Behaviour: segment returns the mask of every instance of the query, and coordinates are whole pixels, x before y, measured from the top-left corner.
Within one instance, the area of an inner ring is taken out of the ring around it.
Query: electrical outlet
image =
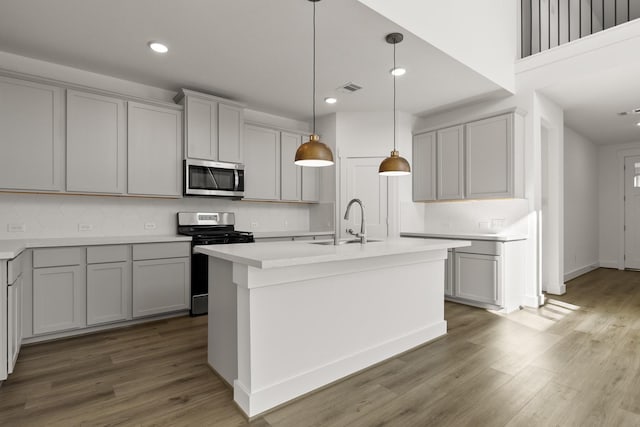
[[[441,228],[447,230],[451,228],[451,224],[448,222],[442,222],[441,224]]]
[[[257,223],[259,222],[251,222],[250,225],[252,229],[253,229],[257,228],[259,224]]]
[[[479,229],[482,230],[489,230],[490,226],[490,222],[488,221],[480,221],[478,224]]]
[[[284,220],[284,227],[287,228],[288,226],[288,221],[286,220]]]
[[[78,231],[80,232],[84,232],[93,230],[93,228],[92,224],[80,223],[78,225]]]
[[[26,225],[24,224],[8,224],[7,229],[8,232],[25,232],[26,230]]]
[[[156,228],[156,223],[154,222],[145,222],[144,226],[145,230],[155,230]]]
[[[495,218],[491,219],[491,228],[494,229],[499,229],[504,227],[505,219],[503,218]]]

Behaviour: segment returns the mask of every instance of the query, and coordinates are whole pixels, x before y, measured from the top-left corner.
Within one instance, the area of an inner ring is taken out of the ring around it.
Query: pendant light
[[[307,0],[313,2],[313,108],[313,132],[310,136],[308,141],[303,144],[297,149],[295,157],[295,164],[300,166],[317,167],[329,166],[334,164],[333,154],[330,148],[325,144],[320,141],[319,137],[316,133],[316,114],[315,109],[316,105],[316,16],[316,2],[321,0]]]
[[[399,155],[399,153],[396,148],[396,79],[398,74],[393,72],[393,70],[397,70],[396,65],[396,44],[400,43],[403,39],[403,35],[400,33],[391,33],[386,36],[386,42],[393,45],[393,68],[392,70],[393,84],[393,149],[389,157],[385,158],[381,163],[379,167],[379,174],[385,176],[399,176],[408,175],[411,173],[409,164],[407,160]]]

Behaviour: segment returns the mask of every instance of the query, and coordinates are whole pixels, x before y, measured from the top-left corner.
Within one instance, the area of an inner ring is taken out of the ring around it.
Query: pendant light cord
[[[393,67],[394,73],[392,73],[393,79],[393,133],[394,151],[396,151],[396,77],[395,73],[396,65],[396,46],[397,42],[394,42],[393,47]]]
[[[313,5],[313,102],[312,108],[313,114],[313,134],[316,135],[316,73],[316,3],[314,0]]]

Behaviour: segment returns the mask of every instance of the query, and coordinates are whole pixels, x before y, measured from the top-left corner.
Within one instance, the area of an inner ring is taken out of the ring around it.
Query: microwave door
[[[211,169],[212,168],[207,168],[207,170],[209,174],[213,185],[212,186],[213,188],[211,189],[219,189],[219,187],[214,174]]]

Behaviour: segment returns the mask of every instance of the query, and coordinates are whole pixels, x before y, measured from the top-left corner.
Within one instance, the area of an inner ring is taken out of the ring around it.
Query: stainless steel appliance
[[[219,162],[188,159],[184,161],[184,195],[207,196],[212,196],[236,198],[242,198],[244,194],[244,164]]]
[[[228,212],[213,212],[209,213],[197,212],[180,212],[178,216],[178,233],[192,237],[192,246],[203,245],[247,243],[255,242],[252,232],[235,231],[235,214]],[[192,253],[191,260],[191,316],[204,314],[208,313],[208,255]]]

